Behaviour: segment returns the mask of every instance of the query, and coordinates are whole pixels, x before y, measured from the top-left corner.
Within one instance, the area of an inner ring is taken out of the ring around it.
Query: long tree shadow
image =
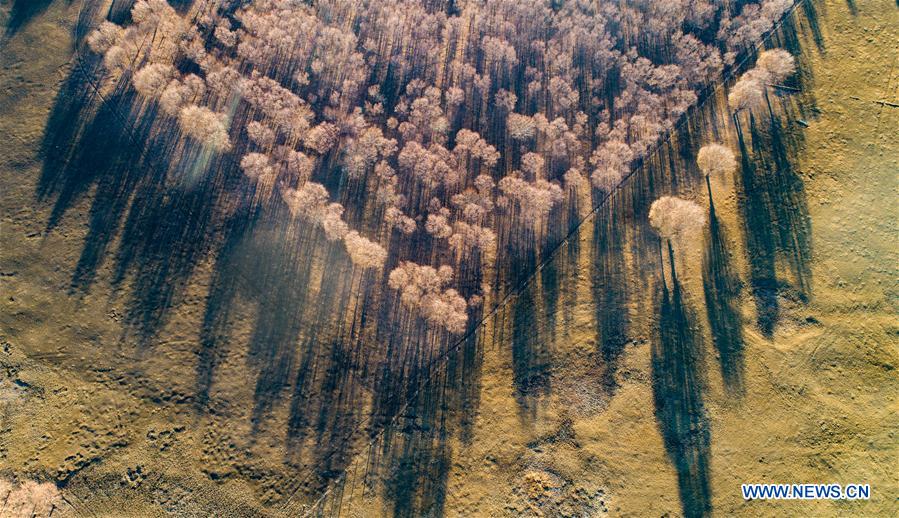
[[[96,0],[83,0],[76,22],[72,29],[72,34],[75,40],[76,50],[93,27],[95,21],[100,12],[103,2]],[[78,55],[76,59],[80,61],[85,57]]]
[[[751,287],[756,306],[757,323],[759,328],[765,335],[770,337],[779,318],[778,283],[776,272],[776,246],[766,189],[746,144],[740,124],[739,118],[736,114],[733,118],[737,128],[738,138],[741,155],[741,165],[738,183],[738,205],[741,212],[749,266]]]
[[[55,0],[12,0],[12,5],[9,14],[5,31],[5,39],[14,35],[37,16],[44,12]]]
[[[322,371],[321,380],[314,403],[305,408],[301,408],[300,404],[310,399],[304,398],[297,402],[291,401],[291,414],[289,432],[289,444],[299,444],[299,439],[307,435],[310,429],[314,431],[314,452],[311,463],[305,468],[316,471],[321,486],[342,474],[352,460],[355,432],[364,415],[364,402],[359,377],[354,375],[359,366],[344,342],[336,340],[331,343],[330,349],[320,368]],[[308,430],[291,427],[300,422],[299,417],[304,413],[313,413],[302,419],[307,422]],[[312,380],[304,380],[308,391],[313,387]],[[296,452],[289,452],[290,457]],[[310,348],[310,353],[316,349]]]
[[[422,392],[400,422],[385,431],[380,465],[376,470],[384,480],[384,496],[393,504],[392,515],[396,517],[443,516],[451,458],[451,452],[448,442],[456,423],[454,419],[452,406],[448,405],[455,389],[447,384],[448,377],[439,374],[433,382],[425,385]]]
[[[295,380],[288,422],[288,447],[314,443],[300,470],[319,476],[318,489],[345,469],[354,439],[368,430],[357,430],[368,400],[360,399],[365,388],[393,401],[391,408],[374,408],[389,419],[407,399],[393,396],[420,382],[431,353],[422,345],[405,348],[391,382],[374,383],[362,350],[359,328],[345,333],[339,320],[347,315],[353,278],[343,246],[321,246],[325,239],[310,225],[290,226],[291,219],[282,208],[264,216],[246,204],[254,194],[233,161],[244,149],[235,149],[232,154],[211,158],[189,142],[179,145],[175,130],[156,117],[154,106],[138,102],[126,78],[102,99],[77,65],[56,100],[43,139],[44,168],[37,191],[39,200],[52,200],[53,206],[47,227],[52,232],[68,211],[93,190],[88,232],[72,277],[72,292],[85,293],[91,288],[112,244],[118,239],[112,282],[114,288],[127,286],[126,321],[145,345],[155,336],[196,268],[208,257],[214,260],[198,351],[195,404],[198,413],[223,410],[213,395],[217,368],[231,351],[236,312],[248,299],[255,310],[248,344],[250,382],[255,377],[252,417],[255,432]],[[452,403],[464,406],[468,428],[476,411],[477,382],[469,373],[479,372],[479,348],[464,347],[465,394]],[[368,317],[372,279],[364,278],[351,321],[361,329]],[[322,275],[314,295],[309,292],[314,264],[328,264],[328,275]],[[300,448],[284,460],[295,467]],[[110,16],[127,12],[122,1]],[[471,278],[472,290],[480,286],[480,278]]]
[[[483,350],[481,336],[473,327],[484,317],[484,308],[483,304],[470,309],[471,332],[465,336],[445,366],[445,375],[457,389],[450,392],[449,406],[457,416],[460,440],[467,445],[473,440],[473,426],[479,410],[483,356]],[[478,253],[469,258],[463,265],[460,277],[460,293],[468,299],[481,289],[485,277],[480,267],[483,257]]]
[[[563,301],[562,305],[563,321],[563,329],[567,332],[574,326],[574,312],[578,299],[579,263],[581,251],[580,234],[578,227],[580,220],[580,206],[576,189],[570,196],[571,200],[567,207],[566,226],[571,237],[564,241],[564,258],[555,259],[563,262],[561,283]]]
[[[302,377],[313,365],[324,366],[326,374],[318,377],[319,382],[339,385],[328,372],[328,365],[335,363],[340,353],[331,349],[322,338],[328,336],[328,312],[332,310],[335,298],[346,293],[346,287],[328,282],[343,283],[350,275],[325,276],[314,305],[309,303],[314,261],[306,260],[325,239],[320,230],[314,229],[297,233],[287,214],[276,213],[250,223],[240,221],[219,253],[207,301],[201,340],[201,351],[197,374],[198,401],[208,401],[216,367],[227,346],[233,325],[231,312],[238,296],[256,306],[252,330],[247,343],[247,362],[256,376],[252,417],[255,429],[282,395],[294,375]],[[325,245],[325,253],[330,255],[329,263],[339,271],[347,271],[347,260],[331,246]],[[295,389],[300,395],[310,387],[300,382]],[[295,429],[304,420],[295,415],[291,420]],[[299,373],[295,373],[298,350],[301,354]],[[306,315],[318,324],[309,329]],[[334,402],[329,400],[321,404],[328,406]],[[335,361],[327,362],[328,354]],[[302,408],[307,414],[310,408]]]
[[[72,277],[71,285],[72,291],[85,292],[93,282],[97,270],[129,207],[131,198],[146,175],[145,147],[134,145],[131,132],[120,125],[117,114],[133,100],[127,93],[111,96],[108,102],[102,103],[96,113],[82,129],[78,130],[79,123],[73,124],[74,130],[57,124],[68,124],[68,117],[52,118],[45,133],[46,157],[38,191],[41,199],[53,193],[56,197],[46,230],[53,230],[70,207],[92,187],[96,186],[94,199],[89,212],[88,235]],[[148,148],[156,145],[147,132],[148,126],[141,125]],[[80,132],[65,146],[59,140],[69,137],[71,130]],[[151,175],[164,177],[165,171],[153,170]],[[81,110],[75,106],[71,113],[80,117]]]
[[[379,488],[389,507],[382,511],[398,517],[440,516],[444,514],[448,478],[451,462],[450,438],[456,436],[466,445],[472,441],[473,427],[479,404],[482,355],[482,342],[479,334],[473,331],[458,343],[446,341],[436,352],[447,351],[442,362],[435,363],[435,351],[422,350],[422,346],[435,341],[421,336],[420,332],[392,334],[392,341],[402,343],[413,337],[415,354],[404,368],[393,367],[385,370],[377,383],[376,396],[379,402],[374,411],[384,417],[399,416],[381,426],[372,428],[371,434],[381,431],[365,470],[365,491],[371,493]],[[463,275],[463,289],[476,289],[482,274],[470,267]],[[476,308],[471,316],[473,322],[479,322],[484,308]],[[417,317],[413,329],[421,324]],[[395,394],[403,394],[402,398],[395,398]],[[401,347],[409,349],[410,343]],[[479,256],[472,261],[480,262]],[[388,358],[394,355],[388,351]]]
[[[131,20],[131,11],[136,0],[112,0],[106,17],[112,22],[118,24],[125,24]]]
[[[218,367],[233,348],[233,336],[239,321],[235,313],[239,303],[254,308],[251,318],[252,330],[245,344],[250,379],[254,379],[251,440],[272,428],[266,425],[276,404],[286,397],[290,399],[284,462],[306,476],[301,487],[292,479],[284,482],[288,491],[319,492],[346,468],[366,403],[361,391],[366,378],[361,366],[364,360],[358,355],[365,345],[342,334],[336,323],[347,306],[354,277],[347,257],[340,247],[326,241],[321,230],[311,225],[296,225],[283,209],[267,214],[257,213],[252,220],[236,219],[217,258],[206,304],[196,376],[197,413],[215,412],[219,402],[213,392]],[[334,270],[316,280],[315,262],[310,258],[321,253]],[[366,303],[362,298],[356,305],[357,310]]]
[[[809,264],[811,257],[811,226],[803,182],[793,166],[790,157],[797,154],[802,143],[801,136],[792,139],[784,130],[782,120],[769,108],[769,116],[761,123],[750,113],[749,122],[751,151],[747,145],[739,116],[735,114],[733,119],[737,127],[741,156],[741,173],[739,177],[738,204],[742,213],[752,288],[756,302],[758,326],[766,336],[771,336],[779,318],[781,297],[786,296],[804,302],[810,297],[811,275]],[[791,279],[779,278],[777,274],[778,261],[782,262],[791,275]]]
[[[824,40],[819,21],[817,2],[813,0],[807,0],[800,3],[804,14],[805,19],[809,25],[815,43],[819,50],[823,50],[825,47]],[[793,21],[793,17],[788,17],[788,21],[792,23]],[[852,9],[853,5],[850,1],[850,9]],[[795,29],[791,32],[795,33]]]
[[[714,203],[710,201],[709,224],[709,237],[703,258],[703,282],[706,311],[711,330],[713,343],[718,353],[721,372],[725,386],[731,394],[741,396],[744,390],[743,384],[744,342],[741,317],[739,308],[740,280],[727,249],[727,238],[715,210]]]
[[[627,272],[623,251],[624,242],[620,218],[615,217],[615,212],[610,202],[595,215],[593,230],[593,285],[599,353],[603,363],[602,384],[611,396],[617,387],[616,376],[619,360],[628,342]]]
[[[551,344],[555,344],[557,319],[561,294],[560,288],[562,271],[560,271],[564,266],[560,258],[551,257],[550,253],[556,245],[562,242],[565,234],[563,224],[550,225],[544,237],[540,254],[542,265],[539,273],[540,285],[540,293],[543,303],[543,319],[546,338]],[[563,221],[563,206],[555,206],[549,216],[549,221]]]
[[[286,236],[286,225],[271,232],[257,232],[253,237],[252,247],[242,259],[251,262],[249,284],[258,290],[256,299],[257,311],[248,345],[248,364],[257,373],[254,394],[253,424],[255,430],[288,385],[294,368],[296,353],[304,322],[302,315],[306,307],[312,262],[299,260],[300,254],[306,252],[311,243],[295,243]]]
[[[164,182],[167,170],[155,168],[142,157],[140,151],[129,147],[127,142],[114,142],[105,153],[98,153],[101,157],[111,159],[108,168],[98,167],[94,170],[103,176],[96,179],[96,187],[90,209],[88,229],[79,259],[72,276],[71,289],[72,293],[85,293],[89,290],[115,236],[119,234],[122,222],[126,218],[133,226],[136,212],[140,212],[139,205],[152,198],[158,198],[154,191],[159,191],[152,185]],[[100,141],[86,143],[94,149],[99,149]],[[148,139],[150,146],[159,145],[158,139]],[[135,196],[140,196],[138,205],[130,205]],[[120,245],[118,254],[122,254],[124,249]],[[57,224],[51,217],[51,224]],[[151,156],[156,153],[150,153],[146,156]],[[103,118],[98,118],[101,124]]]
[[[667,289],[661,296],[665,326],[653,355],[657,413],[670,455],[678,469],[685,514],[689,516],[707,515],[711,508],[708,470],[709,432],[702,402],[702,343],[693,326],[693,316],[683,303],[680,284],[675,280],[673,296]],[[511,327],[513,377],[520,410],[529,411],[534,407],[533,387],[538,393],[549,388],[550,362],[541,361],[540,350],[546,350],[540,339],[542,312],[542,297],[537,297],[535,285],[542,289],[555,289],[553,276],[540,273],[521,294],[507,299],[503,298],[501,324],[494,327],[496,343],[508,343],[510,337],[502,335]],[[393,429],[385,431],[381,446],[372,454],[374,466],[392,466],[387,498],[397,505],[395,512],[413,508],[421,515],[429,514],[431,507],[421,499],[420,483],[412,473],[431,474],[426,465],[416,469],[408,469],[412,458],[433,459],[435,446],[425,446],[423,451],[404,449],[405,438],[396,439]],[[679,167],[685,159],[693,160],[696,151],[686,145],[676,150],[665,146],[638,165],[650,170],[649,174],[638,175],[639,186],[627,189],[633,198],[627,208],[631,214],[644,214],[657,192],[673,192],[696,179],[690,177],[691,171]],[[511,259],[499,264],[500,277],[496,283],[496,293],[508,294],[530,278],[536,264],[529,263],[522,250],[511,250]],[[762,265],[753,279],[761,281],[770,280],[774,289],[760,295],[763,302],[777,302],[777,280],[774,274],[778,237],[768,220],[767,235],[752,238],[770,247],[769,261]],[[388,357],[426,357],[416,348],[396,344],[396,337],[389,332],[385,342]],[[521,243],[532,244],[533,236],[507,229],[500,230],[498,242],[503,250]],[[647,246],[650,234],[640,231],[633,248],[639,265],[654,260],[654,253],[643,254],[642,248],[654,250],[655,246]],[[399,412],[404,405],[393,405],[395,398],[380,396],[392,391],[378,387],[375,397],[385,399],[374,408]],[[420,424],[414,411],[401,416],[402,422],[397,428],[411,434]],[[752,204],[760,217],[768,207],[767,199],[756,198]],[[754,170],[750,176],[758,183],[753,194],[767,196],[766,185],[755,177]],[[515,162],[520,159],[516,151],[500,148],[504,161],[508,155]],[[342,482],[332,488],[336,494],[353,493]],[[422,335],[413,323],[401,326],[412,335]],[[414,376],[407,374],[395,374],[394,380],[412,380]],[[335,516],[341,510],[338,506],[321,506]],[[416,363],[396,360],[393,368]],[[413,406],[418,404],[416,396],[409,394],[397,399],[413,398]],[[417,257],[426,257],[436,251],[425,245],[427,253]],[[381,311],[389,314],[389,303],[383,305]],[[385,461],[385,457],[397,459],[396,463]],[[652,271],[637,267],[634,272]],[[388,258],[387,270],[393,265]],[[608,351],[614,356],[614,348]]]
[[[537,402],[550,391],[552,363],[551,350],[545,340],[546,331],[541,329],[545,322],[537,318],[535,295],[538,289],[537,283],[531,282],[517,295],[511,305],[511,335],[513,378],[513,383],[516,389],[516,400],[522,417],[532,420],[536,417]]]
[[[472,390],[476,392],[480,373],[480,345],[477,336],[473,334],[460,343],[460,347],[449,350],[444,362],[435,366],[432,355],[419,356],[426,352],[417,346],[412,346],[413,354],[400,354],[405,344],[394,344],[381,367],[379,379],[375,383],[374,421],[369,427],[369,434],[374,439],[363,453],[364,464],[337,466],[324,481],[332,481],[330,488],[316,504],[312,512],[317,516],[338,516],[347,504],[372,515],[376,496],[382,497],[378,514],[402,517],[443,515],[451,460],[449,439],[456,434],[466,443],[466,429],[471,427],[477,398],[472,398]],[[423,323],[416,318],[408,323],[413,330]],[[322,449],[333,446],[333,442],[320,445]],[[396,393],[404,393],[404,398],[395,398]]]
[[[656,418],[669,456],[676,469],[683,512],[686,517],[708,516],[711,512],[711,491],[709,469],[710,445],[710,431],[703,402],[704,380],[704,354],[701,336],[696,329],[692,313],[686,305],[674,266],[674,254],[669,243],[669,256],[671,267],[671,290],[663,279],[658,295],[659,315],[658,335],[652,346],[652,379]]]
[[[768,179],[770,196],[778,239],[778,250],[785,258],[792,272],[794,281],[803,301],[807,300],[810,294],[811,269],[809,265],[811,258],[811,221],[809,217],[806,196],[803,181],[794,168],[791,158],[797,156],[803,144],[801,133],[787,134],[782,119],[769,107],[769,122],[763,135],[757,131],[753,133],[753,139],[759,138],[765,145],[760,154],[764,157],[765,151],[770,155],[764,159],[771,165]]]
[[[233,313],[238,295],[245,290],[248,278],[241,268],[243,254],[247,252],[245,245],[247,238],[253,231],[258,220],[258,212],[254,217],[242,218],[232,218],[225,227],[225,239],[220,251],[216,257],[209,289],[206,300],[200,335],[200,346],[196,368],[195,404],[199,413],[206,412],[210,403],[210,391],[214,383],[216,370],[227,354],[233,327]]]
[[[73,294],[83,294],[89,291],[113,241],[119,237],[113,285],[118,286],[130,274],[132,283],[128,302],[127,323],[137,332],[140,344],[146,345],[163,323],[176,295],[195,268],[200,258],[213,249],[217,202],[221,193],[229,184],[228,175],[207,175],[194,182],[179,181],[182,172],[195,166],[198,151],[187,150],[175,161],[175,133],[172,121],[159,121],[154,105],[140,105],[126,80],[120,81],[104,99],[96,93],[81,67],[76,66],[60,92],[45,128],[41,149],[43,167],[37,190],[38,200],[54,199],[46,230],[53,231],[73,205],[94,189],[88,220],[88,231],[72,276],[70,288]],[[133,110],[141,110],[141,115],[130,122]],[[209,163],[211,169],[218,169],[221,159]]]
[[[471,440],[471,428],[477,409],[480,372],[480,345],[476,334],[471,334],[455,348],[445,334],[434,329],[415,313],[405,312],[398,322],[378,322],[385,350],[371,354],[372,345],[359,340],[353,348],[346,348],[355,341],[339,334],[331,346],[318,354],[313,347],[304,347],[297,371],[288,430],[289,457],[294,457],[303,446],[314,446],[310,461],[302,469],[314,471],[314,480],[301,490],[317,495],[329,484],[335,484],[319,503],[321,512],[333,515],[342,507],[344,494],[356,490],[356,479],[343,476],[350,466],[361,429],[368,438],[377,438],[369,451],[369,459],[360,478],[365,480],[363,492],[381,491],[392,513],[397,516],[441,515],[449,463],[448,438],[457,433],[463,442]],[[371,301],[362,297],[352,309],[362,327]],[[371,387],[371,414],[362,415],[366,404],[365,387]],[[313,325],[310,340],[325,335]],[[325,314],[307,320],[314,322],[323,321]],[[480,319],[480,310],[474,310],[473,319]],[[445,361],[435,362],[445,352]],[[362,283],[372,286],[374,278]],[[336,279],[349,276],[331,275]]]
[[[333,336],[329,348],[322,352],[326,357],[316,360],[321,366],[322,375],[315,404],[303,410],[297,402],[291,401],[290,434],[299,430],[292,425],[315,416],[314,426],[309,426],[315,431],[315,453],[310,467],[318,473],[322,482],[332,480],[342,474],[351,462],[356,440],[368,436],[369,430],[361,430],[360,425],[365,419],[366,398],[365,385],[370,382],[367,369],[368,353],[373,344],[354,331],[363,328],[368,318],[366,309],[370,304],[370,289],[375,279],[368,275],[361,275],[358,295],[354,293],[354,283],[349,262],[344,265],[343,273],[324,280],[320,296],[323,301],[320,311],[313,321],[326,323],[330,312],[341,314],[352,305],[353,325],[348,332],[338,325],[336,333],[330,332],[320,333],[317,325],[309,335],[314,340],[320,336]],[[308,418],[299,418],[303,412],[310,413]],[[292,437],[300,437],[308,432],[302,432]],[[316,414],[309,412],[317,406]]]
[[[385,428],[365,475],[366,487],[377,488],[376,480],[383,480],[383,495],[392,504],[391,515],[399,517],[428,516],[443,516],[451,458],[449,439],[456,434],[465,445],[471,441],[471,429],[477,409],[480,374],[481,348],[478,334],[472,334],[446,356],[446,362],[417,383],[418,392],[399,419]]]
[[[129,111],[134,98],[124,88],[118,89],[107,99],[101,99],[92,87],[87,75],[89,71],[82,72],[81,67],[75,67],[58,94],[44,130],[40,153],[44,161],[37,188],[37,198],[42,201],[55,196],[53,208],[47,226],[48,230],[54,228],[64,214],[77,199],[86,193],[98,179],[115,171],[118,161],[124,159],[137,161],[144,147],[131,140],[131,127],[124,127],[121,122],[121,111]],[[111,154],[110,149],[117,149],[120,155]]]

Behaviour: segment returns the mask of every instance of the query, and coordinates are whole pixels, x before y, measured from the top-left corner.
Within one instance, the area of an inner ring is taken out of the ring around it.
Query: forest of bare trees
[[[387,269],[391,279],[408,274],[401,263],[478,272],[478,284],[461,286],[467,274],[445,282],[475,308],[489,293],[494,273],[509,260],[508,251],[538,248],[546,244],[547,218],[554,209],[575,203],[580,178],[588,178],[595,189],[609,193],[629,170],[702,94],[704,86],[734,64],[735,57],[750,48],[790,5],[789,0],[766,0],[757,3],[696,0],[669,2],[441,2],[337,0],[314,2],[267,0],[244,4],[222,0],[203,0],[179,11],[164,0],[138,0],[125,23],[104,22],[87,40],[92,50],[101,55],[106,89],[130,83],[142,98],[136,117],[153,117],[162,132],[175,122],[183,145],[234,155],[248,181],[253,205],[265,207],[284,202],[301,228],[320,228],[328,241],[342,241],[349,258],[358,269]],[[761,54],[758,66],[736,85],[729,101],[735,109],[759,105],[764,88],[790,72],[793,59],[781,50]],[[453,316],[451,322],[428,317],[432,301],[410,301],[416,292],[403,291],[401,307],[421,309],[420,315],[431,325],[455,334],[463,332],[472,319]]]

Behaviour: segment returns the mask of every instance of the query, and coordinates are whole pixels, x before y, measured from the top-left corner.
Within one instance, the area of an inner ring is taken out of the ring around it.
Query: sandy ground
[[[742,393],[726,389],[705,315],[701,245],[678,252],[678,273],[702,348],[702,418],[694,425],[711,437],[698,455],[706,459],[712,513],[724,516],[896,516],[898,472],[897,362],[897,192],[899,109],[876,101],[899,103],[899,12],[890,0],[851,3],[830,0],[817,3],[817,26],[803,12],[798,15],[804,93],[774,104],[792,142],[790,161],[802,192],[800,223],[778,220],[776,229],[807,227],[808,254],[798,269],[780,245],[773,260],[779,316],[770,335],[761,330],[751,278],[760,259],[745,226],[746,178],[713,183],[715,202],[734,270],[743,284],[736,302],[744,348]],[[58,481],[67,502],[57,512],[76,516],[270,515],[302,509],[288,497],[304,474],[290,459],[280,424],[286,421],[289,403],[274,404],[269,420],[253,427],[253,384],[243,347],[258,309],[249,299],[235,311],[233,344],[223,356],[214,393],[215,411],[198,415],[193,406],[199,335],[214,258],[201,254],[171,300],[170,314],[148,346],[128,333],[130,291],[143,286],[134,274],[116,283],[121,235],[114,232],[89,290],[71,289],[97,209],[91,204],[104,182],[85,183],[59,218],[52,199],[38,195],[45,164],[40,148],[51,109],[73,68],[73,30],[80,3],[56,0],[3,41],[0,53],[0,347],[0,475],[8,478]],[[660,277],[654,259],[645,255],[645,210],[621,203],[618,262],[610,263],[625,274],[626,344],[608,381],[608,363],[600,361],[596,324],[594,236],[592,220],[577,237],[581,253],[562,268],[563,295],[554,314],[536,284],[529,303],[535,306],[534,337],[542,352],[521,360],[511,346],[512,308],[484,325],[478,377],[470,381],[478,400],[469,432],[431,440],[411,456],[417,496],[397,495],[403,477],[368,484],[351,477],[337,504],[344,515],[443,514],[450,516],[676,516],[684,514],[675,459],[663,438],[653,397],[653,345],[658,343]],[[871,501],[745,502],[738,487],[745,482],[871,483]],[[706,115],[736,150],[737,135],[719,97]],[[683,183],[677,193],[708,204],[702,182]],[[536,385],[544,388],[522,394],[520,360]],[[365,449],[351,465],[350,473],[364,472],[372,453]],[[9,25],[9,3],[0,6],[0,25]]]

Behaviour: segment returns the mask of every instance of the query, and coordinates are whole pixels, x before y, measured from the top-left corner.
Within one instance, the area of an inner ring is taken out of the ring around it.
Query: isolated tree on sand
[[[703,259],[703,284],[706,310],[712,338],[719,355],[722,374],[727,389],[738,395],[741,391],[743,338],[740,323],[740,310],[738,306],[739,286],[739,277],[731,266],[723,228],[716,215],[710,183],[710,176],[722,177],[732,174],[736,169],[737,165],[733,152],[722,144],[712,143],[702,147],[697,155],[696,162],[705,177],[709,195],[709,231]]]
[[[736,169],[737,164],[733,152],[728,148],[720,144],[712,143],[704,146],[700,149],[697,155],[696,160],[698,167],[705,177],[711,206],[712,202],[712,192],[710,184],[710,176],[725,177],[733,173]]]
[[[699,205],[694,202],[671,196],[663,196],[652,203],[649,213],[649,220],[651,225],[661,237],[667,241],[671,263],[672,271],[674,270],[674,258],[672,241],[681,245],[697,234],[705,226],[706,220],[705,212]]]
[[[694,202],[671,196],[663,196],[652,203],[649,213],[649,219],[650,223],[660,236],[670,241],[690,237],[696,232],[702,229],[706,222],[704,211]]]

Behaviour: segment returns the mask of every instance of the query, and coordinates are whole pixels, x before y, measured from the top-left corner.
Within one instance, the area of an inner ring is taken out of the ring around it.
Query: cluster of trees
[[[453,333],[460,333],[464,331],[467,323],[467,302],[455,289],[445,287],[452,282],[454,273],[451,266],[443,265],[436,269],[430,266],[424,266],[406,261],[390,272],[388,285],[400,293],[400,300],[405,307],[418,311],[427,321],[438,325]]]
[[[321,227],[328,241],[342,241],[353,264],[361,268],[379,268],[385,263],[387,251],[377,243],[362,236],[355,230],[351,230],[342,217],[345,209],[340,203],[329,203],[328,192],[323,185],[309,181],[297,189],[287,188],[283,191],[283,198],[291,213],[306,222]],[[249,154],[240,162],[245,172],[249,169],[270,169],[270,166],[264,164],[260,154]],[[252,176],[259,178],[259,173]]]
[[[758,57],[755,67],[744,73],[733,87],[728,97],[728,102],[731,108],[735,110],[747,109],[752,110],[764,105],[768,86],[778,86],[777,83],[790,76],[795,72],[795,60],[791,54],[784,49],[774,49],[761,52]]]
[[[648,212],[648,219],[651,226],[672,251],[671,260],[674,261],[673,250],[676,247],[686,248],[695,247],[707,222],[706,211],[696,202],[673,196],[661,196],[652,203]],[[701,147],[696,156],[696,163],[706,182],[709,198],[709,209],[712,219],[716,218],[710,178],[715,177],[725,181],[736,171],[738,166],[736,158],[732,150],[726,146],[719,143],[710,143]],[[779,61],[784,53],[790,58],[790,73],[795,71],[791,56],[785,51],[778,49],[773,51],[766,51],[760,56],[776,56]],[[765,61],[761,61],[757,66],[745,74],[751,76],[759,74],[758,70],[764,67]],[[781,79],[789,75],[785,73]]]
[[[444,250],[454,258],[456,270],[476,270],[508,260],[505,250],[539,247],[544,241],[550,213],[559,206],[576,204],[577,188],[589,179],[596,190],[611,191],[634,163],[695,103],[700,91],[777,20],[792,3],[788,0],[729,1],[719,0],[679,0],[668,2],[523,2],[507,0],[476,2],[423,2],[408,0],[327,0],[316,2],[198,0],[188,12],[180,14],[164,0],[137,0],[127,27],[104,21],[87,42],[102,58],[109,85],[131,84],[147,107],[176,122],[185,141],[215,152],[235,154],[261,205],[286,203],[299,224],[323,229],[329,241],[342,240],[354,265],[373,270],[401,261],[435,265]],[[767,56],[734,102],[751,106],[751,89],[777,80],[787,68],[781,55]],[[467,326],[452,312],[466,307],[450,296],[451,317],[436,319],[422,308],[422,318],[455,334]],[[475,289],[458,289],[479,302],[485,294],[480,281]],[[429,236],[425,248],[415,236]]]
[[[775,86],[796,72],[795,58],[784,49],[773,49],[760,52],[756,60],[755,66],[744,73],[733,86],[728,96],[728,103],[735,113],[745,109],[751,111],[766,103],[768,86]],[[694,237],[705,226],[706,220],[704,210],[694,202],[671,196],[663,196],[652,203],[648,215],[650,224],[663,239],[676,242]],[[736,157],[731,149],[719,143],[710,143],[701,147],[696,156],[696,164],[706,180],[711,205],[713,203],[710,177],[718,177],[724,179],[735,172],[737,168]]]

